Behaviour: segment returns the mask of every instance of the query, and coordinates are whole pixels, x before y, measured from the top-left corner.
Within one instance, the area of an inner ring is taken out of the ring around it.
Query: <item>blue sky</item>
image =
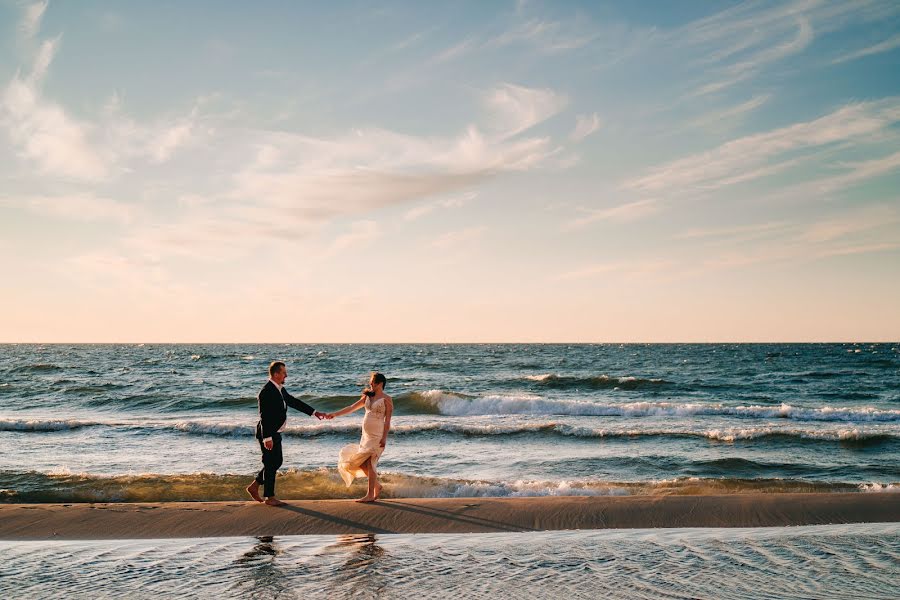
[[[0,302],[0,341],[807,341],[900,339],[900,76],[900,4],[893,2],[507,2],[435,3],[0,2],[0,276],[7,285]]]

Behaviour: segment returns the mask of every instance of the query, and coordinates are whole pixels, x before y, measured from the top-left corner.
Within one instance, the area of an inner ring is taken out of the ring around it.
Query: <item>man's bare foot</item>
[[[282,506],[286,505],[286,503],[281,501],[274,497],[270,497],[266,499],[264,503],[269,506]]]
[[[374,494],[374,499],[377,500],[380,498],[381,492],[383,488],[384,487],[380,484],[376,484]]]
[[[258,502],[263,502],[263,500],[260,496],[258,491],[259,489],[259,483],[255,481],[245,489],[253,499]]]
[[[377,498],[373,496],[371,496],[367,494],[367,495],[362,498],[355,500],[355,502],[360,503],[367,503],[374,502]]]

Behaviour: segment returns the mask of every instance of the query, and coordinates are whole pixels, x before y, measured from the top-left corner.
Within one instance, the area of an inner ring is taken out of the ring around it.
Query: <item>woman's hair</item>
[[[383,389],[386,387],[386,377],[382,373],[378,372],[372,372],[371,376],[375,384],[381,384]]]

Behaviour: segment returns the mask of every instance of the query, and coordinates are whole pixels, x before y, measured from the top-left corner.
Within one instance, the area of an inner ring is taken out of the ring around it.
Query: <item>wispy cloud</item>
[[[688,123],[688,127],[697,127],[701,128],[720,125],[724,123],[731,125],[738,121],[747,114],[759,108],[771,99],[771,94],[761,94],[755,96],[744,102],[723,109],[711,111]]]
[[[774,46],[765,46],[752,55],[740,61],[729,65],[723,68],[718,79],[701,85],[691,94],[696,96],[717,93],[727,88],[744,81],[759,73],[767,65],[781,60],[800,52],[809,46],[814,37],[814,32],[808,20],[799,16],[796,21],[796,31],[793,37]]]
[[[702,68],[703,77],[693,82],[687,98],[723,92],[737,84],[751,80],[791,57],[799,55],[809,48],[818,37],[847,27],[896,17],[900,12],[900,5],[895,3],[863,2],[839,2],[827,0],[798,0],[778,3],[746,2],[692,22],[667,34],[664,39],[665,44],[674,49],[688,50],[693,54],[699,54],[696,64]]]
[[[683,239],[687,240],[698,239],[726,239],[730,241],[737,239],[744,240],[773,234],[785,231],[787,225],[784,221],[734,226],[709,228],[693,228],[675,235],[673,239]]]
[[[565,25],[561,22],[533,19],[519,24],[485,41],[483,45],[487,47],[501,47],[518,44],[529,44],[546,53],[553,53],[582,48],[598,38],[602,34],[595,30],[577,31],[573,25]]]
[[[478,196],[477,192],[468,192],[468,193],[438,201],[425,203],[412,207],[404,214],[403,219],[408,222],[416,220],[439,209],[460,208]]]
[[[795,160],[789,153],[809,149],[814,149],[846,141],[865,142],[867,137],[884,131],[900,120],[900,99],[888,100],[847,105],[827,115],[811,121],[803,122],[762,133],[750,135],[725,143],[712,150],[689,156],[652,169],[648,174],[630,180],[623,184],[625,188],[646,193],[656,193],[669,190],[683,191],[692,187],[711,189],[747,180],[747,172],[755,172],[759,178],[778,170],[779,162]]]
[[[335,238],[328,249],[327,254],[333,254],[341,252],[352,247],[358,247],[367,245],[379,238],[383,234],[377,222],[370,220],[365,220],[351,223],[349,231]]]
[[[556,151],[549,139],[533,137],[485,136],[474,123],[457,136],[440,138],[407,135],[383,129],[359,129],[333,137],[312,137],[293,133],[254,130],[226,131],[214,140],[223,155],[234,156],[238,162],[214,202],[190,201],[170,223],[143,227],[130,234],[128,244],[134,251],[153,256],[187,253],[201,259],[219,260],[251,248],[298,242],[313,237],[323,226],[341,219],[357,219],[380,208],[395,207],[454,194],[464,194],[434,201],[448,205],[473,197],[476,185],[512,172],[537,168]],[[249,159],[245,158],[247,147],[257,149]]]
[[[800,233],[799,238],[805,241],[816,243],[828,242],[849,236],[890,226],[900,222],[900,213],[896,208],[885,206],[878,206],[849,213],[836,218],[820,220],[808,226]]]
[[[469,53],[477,48],[477,42],[472,38],[467,38],[441,51],[428,62],[433,63],[445,63],[459,58]]]
[[[493,113],[495,122],[502,138],[514,136],[544,121],[558,113],[566,106],[568,101],[566,97],[550,89],[530,88],[505,82],[492,90],[486,95],[485,102]]]
[[[110,222],[122,224],[132,224],[145,212],[133,204],[129,204],[110,198],[96,196],[86,193],[61,196],[43,196],[19,197],[12,199],[0,200],[0,204],[23,207],[32,212],[53,218],[72,221],[91,222]]]
[[[18,71],[6,86],[0,98],[0,128],[4,129],[19,156],[36,164],[46,174],[77,180],[95,182],[108,178],[120,162],[132,158],[146,158],[158,163],[168,160],[177,148],[187,143],[192,136],[194,112],[189,118],[143,126],[118,113],[118,101],[107,107],[103,119],[93,122],[73,117],[62,105],[45,97],[43,93],[44,80],[59,48],[61,37],[41,42],[32,59],[31,69],[25,77]],[[47,3],[43,3],[28,7],[21,26],[32,32],[37,27]]]
[[[0,108],[0,122],[20,156],[37,163],[44,172],[78,179],[93,180],[102,179],[107,173],[107,167],[103,159],[88,140],[91,126],[72,117],[59,105],[42,98],[40,88],[43,78],[57,48],[58,40],[44,42],[35,58],[31,74],[23,78],[18,72],[4,89]]]
[[[660,207],[656,199],[644,199],[600,210],[588,210],[582,209],[585,215],[566,223],[562,229],[566,230],[577,229],[601,221],[609,221],[619,223],[632,222],[649,216],[659,211]]]
[[[599,116],[596,112],[590,115],[578,115],[576,118],[576,124],[574,129],[569,136],[570,140],[575,141],[580,141],[593,134],[599,129],[601,124]]]
[[[27,39],[33,38],[37,33],[40,27],[41,21],[49,3],[45,1],[28,4],[24,9],[24,14],[19,26],[19,33],[22,38]]]
[[[487,228],[486,226],[474,226],[460,230],[448,232],[439,236],[431,241],[431,245],[436,248],[443,250],[465,248],[472,244],[477,240],[485,235]]]
[[[678,264],[668,259],[638,259],[630,261],[621,261],[601,263],[597,263],[585,266],[556,275],[553,279],[557,281],[568,281],[594,279],[603,276],[614,276],[620,279],[642,279],[666,274]]]
[[[900,47],[900,33],[895,35],[877,44],[842,55],[832,61],[832,64],[840,64],[852,61],[869,56],[882,53],[887,52]]]

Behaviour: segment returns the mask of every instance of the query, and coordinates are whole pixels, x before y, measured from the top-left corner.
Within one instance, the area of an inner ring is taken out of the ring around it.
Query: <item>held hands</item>
[[[314,411],[314,415],[317,419],[321,420],[325,419],[329,420],[334,418],[334,415],[330,413],[325,413],[318,411]]]

